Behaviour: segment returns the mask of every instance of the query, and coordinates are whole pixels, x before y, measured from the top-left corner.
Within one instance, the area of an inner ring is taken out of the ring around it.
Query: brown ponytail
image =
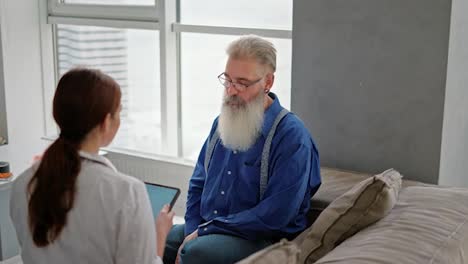
[[[81,168],[81,159],[79,155],[80,144],[89,132],[104,121],[107,114],[114,114],[119,107],[121,94],[119,86],[113,79],[97,70],[83,69],[73,69],[63,75],[58,84],[53,103],[53,116],[61,132],[59,138],[51,144],[44,154],[37,170],[28,185],[28,189],[30,194],[28,207],[29,211],[29,223],[34,243],[39,247],[44,247],[56,240],[67,223],[67,214],[73,207],[76,194],[76,181]]]

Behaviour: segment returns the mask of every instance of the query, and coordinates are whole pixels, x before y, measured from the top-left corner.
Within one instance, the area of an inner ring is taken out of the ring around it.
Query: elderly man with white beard
[[[231,43],[227,49],[228,58],[225,69],[218,77],[225,90],[220,116],[215,119],[209,135],[201,151],[189,185],[185,225],[174,226],[167,240],[164,258],[164,263],[181,263],[185,264],[202,263],[233,263],[283,238],[293,238],[308,226],[306,215],[310,206],[310,199],[318,189],[321,183],[318,152],[310,134],[299,118],[282,107],[276,95],[269,90],[273,87],[276,64],[276,50],[271,42],[256,36],[244,36]]]

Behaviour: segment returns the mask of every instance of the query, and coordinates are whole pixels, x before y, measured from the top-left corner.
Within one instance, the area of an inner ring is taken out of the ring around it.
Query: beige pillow
[[[382,218],[387,215],[396,203],[401,185],[401,176],[396,170],[390,169],[378,175],[369,178],[357,184],[351,189],[332,202],[319,216],[312,226],[306,230],[298,237],[293,241],[298,244],[301,251],[299,259],[300,263],[313,263],[322,257],[343,241],[357,232]]]
[[[238,264],[282,264],[286,263],[291,264],[297,264],[299,257],[299,250],[296,244],[283,239],[281,241],[253,254],[237,263]]]

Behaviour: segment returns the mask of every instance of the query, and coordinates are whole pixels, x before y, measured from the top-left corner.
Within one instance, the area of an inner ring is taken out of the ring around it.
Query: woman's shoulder
[[[103,193],[108,193],[120,196],[130,195],[136,191],[138,192],[144,190],[145,187],[142,181],[132,176],[127,175],[116,170],[113,166],[104,164],[83,161],[82,168],[79,177],[82,187],[92,185],[99,188]]]

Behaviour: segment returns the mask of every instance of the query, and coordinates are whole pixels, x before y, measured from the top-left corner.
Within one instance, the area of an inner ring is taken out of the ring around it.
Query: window
[[[214,119],[220,112],[222,96],[224,91],[223,87],[218,81],[217,77],[225,68],[225,63],[227,59],[225,51],[227,45],[232,41],[236,39],[236,36],[216,35],[193,33],[181,33],[181,89],[183,152],[183,156],[192,160],[196,159],[203,143],[206,139]],[[290,93],[291,41],[282,39],[270,39],[278,50],[277,67],[275,82],[272,91],[277,94],[282,105],[288,109],[290,106]],[[200,63],[204,64],[200,69]]]
[[[161,144],[160,114],[159,63],[159,44],[158,35],[155,31],[67,25],[57,25],[56,29],[58,66],[59,77],[71,68],[77,66],[86,66],[99,69],[113,77],[120,85],[122,93],[122,125],[112,145],[113,147],[146,152],[159,152]]]
[[[225,69],[226,56],[225,49],[230,42],[238,37],[235,35],[225,35],[229,32],[239,31],[243,34],[255,33],[263,36],[269,32],[263,29],[272,30],[290,30],[292,26],[292,1],[281,1],[259,0],[255,1],[241,0],[234,2],[227,1],[205,0],[196,1],[188,0],[181,0],[180,11],[181,32],[180,37],[181,100],[182,156],[192,160],[197,158],[202,145],[210,131],[213,120],[220,113],[221,99],[224,91],[216,77]],[[291,44],[290,38],[281,39],[269,38],[277,49],[277,67],[275,83],[272,89],[278,96],[282,105],[286,108],[290,107]],[[273,31],[273,35],[281,36],[281,32]],[[256,33],[253,29],[262,29]]]
[[[208,0],[200,0],[196,1],[190,0],[181,0],[181,5],[180,9],[181,17],[181,23],[186,24],[191,24],[217,26],[223,26],[249,28],[272,29],[292,30],[292,0],[281,0],[277,1],[267,0],[244,0],[230,1]]]
[[[122,150],[133,153],[168,156],[195,160],[210,129],[213,120],[219,113],[223,91],[216,77],[224,69],[226,60],[225,47],[239,35],[252,33],[264,36],[273,42],[278,50],[277,73],[273,90],[278,96],[283,106],[290,108],[291,41],[292,1],[242,0],[236,2],[209,0],[194,1],[186,0],[48,0],[48,18],[50,34],[43,34],[44,42],[53,48],[55,83],[45,83],[46,112],[50,112],[52,91],[61,75],[73,66],[90,66],[99,69],[113,77],[121,86],[123,107],[121,127],[110,148],[117,151]]]

